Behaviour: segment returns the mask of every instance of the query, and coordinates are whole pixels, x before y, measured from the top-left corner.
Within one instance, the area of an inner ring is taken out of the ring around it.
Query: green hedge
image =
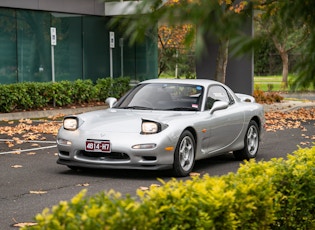
[[[30,82],[2,85],[0,83],[0,112],[10,112],[20,110],[35,110],[50,106],[65,106],[74,104],[87,103],[95,101],[104,101],[109,96],[120,98],[122,95],[130,89],[130,79],[126,77],[110,79],[112,78],[98,79],[95,85],[91,80],[63,81],[52,83],[53,82],[45,83],[40,83]]]
[[[69,202],[63,201],[51,209],[46,208],[43,212],[35,217],[37,225],[23,229],[135,229],[139,230],[146,229],[285,229],[315,229],[315,147],[298,150],[289,156],[287,160],[281,159],[273,159],[267,162],[256,162],[252,160],[241,165],[237,173],[230,173],[221,177],[195,176],[186,181],[172,179],[168,182],[161,181],[162,186],[152,185],[149,190],[145,191],[138,190],[138,196],[133,198],[128,195],[123,197],[115,191],[103,192],[91,197],[84,196],[87,190],[83,190]]]

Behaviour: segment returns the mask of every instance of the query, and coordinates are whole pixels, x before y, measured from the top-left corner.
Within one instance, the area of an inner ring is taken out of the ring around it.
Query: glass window
[[[54,48],[55,78],[56,81],[67,80],[73,81],[79,79],[90,79],[95,81],[99,78],[110,77],[110,62],[109,33],[108,22],[110,18],[106,17],[70,14],[28,10],[0,8],[0,83],[12,83],[29,81],[42,82],[47,82],[52,80],[52,61],[51,59],[52,53],[50,37],[50,28],[55,26],[57,34],[57,44]],[[157,40],[154,32],[147,36],[141,44],[130,45],[128,37],[121,40],[123,33],[118,28],[114,28],[115,36],[115,47],[113,50],[113,77],[118,77],[122,76],[129,77],[133,80],[142,80],[156,78],[158,69],[157,54]]]
[[[72,81],[78,79],[82,79],[83,65],[83,59],[82,36],[82,19],[81,15],[77,15],[56,13],[52,13],[52,26],[56,27],[57,35],[57,44],[54,49],[55,49],[55,71],[56,81],[64,80],[68,80]]]
[[[16,47],[16,30],[15,15],[15,11],[10,9],[0,9],[0,66],[0,82],[5,84],[14,83],[17,81],[17,63],[16,54],[17,56]]]
[[[157,68],[158,63],[157,59],[158,55],[157,42],[157,32],[156,32],[152,30],[148,34],[148,35],[145,40],[142,44],[137,44],[136,47],[136,57],[135,55],[136,64],[135,62],[136,68],[136,79],[141,80],[156,78],[158,75],[157,70],[158,72],[158,66]]]
[[[206,103],[205,108],[205,110],[207,110],[211,109],[215,101],[224,101],[230,103],[228,104],[233,104],[234,102],[232,99],[232,98],[226,90],[225,88],[219,85],[214,85],[216,86],[211,86],[208,91]]]
[[[142,84],[137,86],[118,102],[116,106],[118,108],[129,108],[131,107],[139,109],[169,110],[182,111],[196,111],[200,110],[200,106],[201,102],[200,98],[202,97],[203,90],[203,86],[184,84],[153,83],[151,84]]]
[[[110,62],[107,59],[107,52],[106,52],[109,48],[109,44],[106,40],[107,33],[108,29],[106,28],[106,24],[108,19],[104,17],[84,16],[83,19],[83,39],[84,61],[84,69],[83,67],[84,75],[83,73],[84,79],[90,79],[95,81],[99,78],[109,77],[109,69],[106,64]]]
[[[51,48],[50,37],[50,17],[48,13],[37,11],[17,10],[17,28],[18,72],[18,82],[33,81],[42,82],[51,80],[51,53],[50,46]]]

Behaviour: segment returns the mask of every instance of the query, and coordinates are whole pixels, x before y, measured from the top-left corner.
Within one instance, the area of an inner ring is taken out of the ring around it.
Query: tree
[[[136,42],[144,36],[148,28],[160,21],[166,21],[169,26],[174,26],[188,24],[195,25],[185,34],[184,41],[186,45],[196,41],[196,53],[200,58],[205,46],[205,39],[210,37],[215,40],[219,45],[215,74],[214,79],[225,83],[226,70],[230,44],[230,39],[236,37],[245,36],[240,32],[243,24],[251,15],[251,7],[247,1],[233,0],[173,0],[172,3],[166,6],[162,6],[162,0],[143,0],[137,11],[137,15],[141,14],[146,9],[151,9],[150,13],[145,15],[145,19],[137,17],[121,18],[115,19],[114,23],[126,26],[126,34],[131,36],[131,42]]]
[[[279,1],[271,0],[255,0],[262,6],[268,6],[267,11],[266,11],[269,15],[276,14],[278,19],[274,21],[274,27],[273,31],[278,34],[279,31],[283,31],[283,26],[288,29],[293,30],[299,25],[304,28],[308,33],[308,37],[303,42],[303,46],[299,48],[301,48],[301,57],[298,62],[295,69],[298,77],[294,83],[296,87],[302,86],[303,87],[308,87],[312,85],[315,87],[315,25],[315,0],[294,1],[296,0],[283,0]]]
[[[259,11],[256,13],[254,18],[257,23],[258,28],[256,28],[260,36],[266,37],[271,39],[282,60],[282,81],[285,87],[288,83],[289,65],[289,53],[298,48],[303,44],[308,37],[308,29],[302,22],[296,21],[291,26],[287,26],[278,13],[279,9],[279,2],[273,2],[269,5],[260,5]]]
[[[163,24],[158,26],[158,36],[159,58],[159,75],[164,72],[173,68],[179,64],[182,64],[185,60],[184,56],[187,56],[189,50],[193,49],[192,44],[187,49],[184,41],[185,35],[192,29],[192,25],[188,24],[172,26],[168,26],[167,24]]]

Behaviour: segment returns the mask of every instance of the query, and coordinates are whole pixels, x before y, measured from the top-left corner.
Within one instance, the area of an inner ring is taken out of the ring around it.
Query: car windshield
[[[122,98],[118,102],[115,106],[115,108],[126,109],[154,110],[162,110],[185,111],[200,111],[201,105],[201,100],[203,92],[203,87],[199,85],[184,84],[166,83],[149,83],[147,84],[140,84],[134,88]]]

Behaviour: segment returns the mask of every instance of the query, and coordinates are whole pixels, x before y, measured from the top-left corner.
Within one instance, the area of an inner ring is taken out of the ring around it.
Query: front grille
[[[81,156],[89,158],[100,158],[104,160],[129,160],[130,158],[127,154],[119,152],[103,153],[105,152],[89,152],[82,150],[78,152],[78,155]]]

